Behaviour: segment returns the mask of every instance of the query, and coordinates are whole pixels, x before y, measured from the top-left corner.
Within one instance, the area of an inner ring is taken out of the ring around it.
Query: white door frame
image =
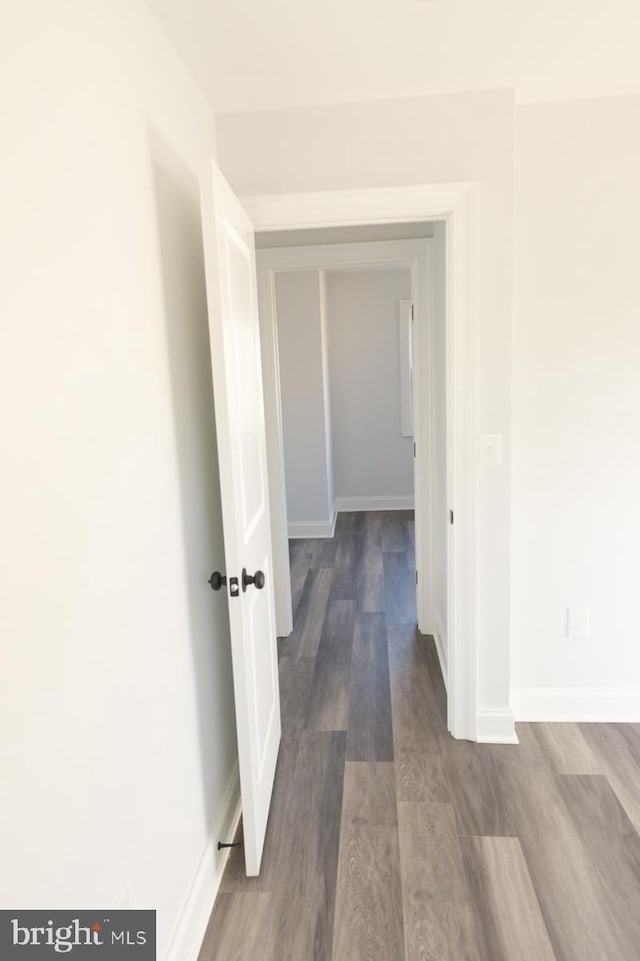
[[[267,231],[442,220],[446,223],[447,427],[447,479],[449,503],[455,522],[449,529],[448,558],[448,646],[447,658],[448,727],[454,737],[477,741],[477,679],[476,618],[477,596],[477,503],[475,398],[476,394],[475,346],[477,338],[474,279],[476,258],[475,184],[455,183],[404,187],[380,188],[293,194],[275,194],[240,198],[257,231]]]
[[[433,634],[435,630],[432,595],[429,589],[433,583],[431,483],[422,484],[422,477],[430,481],[433,435],[431,415],[433,411],[432,338],[433,287],[431,271],[433,238],[259,249],[256,252],[260,312],[261,338],[269,346],[263,353],[263,373],[269,453],[269,477],[272,511],[272,539],[276,577],[276,605],[278,636],[287,636],[292,630],[291,590],[286,511],[283,432],[281,410],[275,291],[276,274],[293,271],[314,270],[330,273],[353,270],[409,270],[411,277],[411,299],[414,305],[416,322],[414,346],[416,376],[414,382],[414,437],[416,441],[416,455],[414,463],[414,484],[416,519],[416,569],[419,575],[417,590],[418,623],[422,633]],[[428,397],[421,403],[420,390],[427,391]],[[430,415],[419,417],[422,409]]]

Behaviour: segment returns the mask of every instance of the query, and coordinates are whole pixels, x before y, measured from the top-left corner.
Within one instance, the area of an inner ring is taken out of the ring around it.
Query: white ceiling
[[[412,96],[473,89],[514,88],[518,102],[568,99],[640,92],[640,2],[634,0],[388,0],[146,0],[217,113]]]

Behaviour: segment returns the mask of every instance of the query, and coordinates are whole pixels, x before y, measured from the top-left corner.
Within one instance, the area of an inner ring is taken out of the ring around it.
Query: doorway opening
[[[241,198],[258,235],[264,232],[431,222],[440,220],[446,224],[446,400],[447,496],[449,515],[447,563],[447,633],[448,727],[454,737],[478,741],[476,638],[476,590],[477,472],[475,440],[477,434],[474,410],[477,377],[474,350],[477,332],[473,298],[475,263],[475,185],[459,183],[319,192],[303,194],[274,194]],[[280,398],[266,396],[268,410],[273,410]],[[265,355],[275,351],[277,345],[263,341]],[[271,427],[267,421],[267,444]],[[276,503],[272,494],[272,509]]]
[[[455,737],[477,740],[475,594],[476,488],[473,400],[476,379],[473,352],[475,316],[472,309],[474,189],[470,184],[442,185],[242,198],[256,229],[259,247],[262,233],[344,227],[355,228],[440,222],[445,226],[446,268],[445,272],[446,316],[445,326],[447,519],[451,522],[447,528],[446,594],[447,598],[446,631],[447,640],[448,728]],[[286,516],[285,487],[283,480],[271,486],[271,511]],[[265,385],[267,411],[281,413],[278,391]],[[263,338],[266,367],[277,359],[277,340]],[[262,275],[261,300],[273,303],[274,294]],[[428,424],[429,407],[422,397],[417,406],[417,413]],[[422,475],[420,500],[428,500],[427,470]],[[282,462],[271,456],[269,469],[283,472]],[[417,536],[422,536],[427,526],[423,515],[417,526]],[[275,448],[267,421],[267,442],[272,455]],[[418,445],[425,455],[430,445]],[[422,621],[431,634],[434,628]]]
[[[445,293],[446,228],[443,222],[265,234],[256,237],[262,341],[273,347],[265,353],[264,382],[278,402],[272,405],[272,522],[278,634],[286,637],[292,629],[292,605],[287,538],[331,538],[339,512],[416,512],[415,589],[419,631],[434,636],[446,683],[447,647],[446,320]]]

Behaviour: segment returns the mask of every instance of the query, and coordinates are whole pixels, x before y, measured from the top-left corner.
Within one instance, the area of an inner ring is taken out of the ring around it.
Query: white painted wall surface
[[[348,3],[324,3],[320,10],[313,3],[251,5],[251,29],[247,30],[247,7],[241,3],[212,4],[199,0],[149,0],[219,113],[320,104],[369,101],[380,97],[405,97],[455,91],[515,88],[519,103],[637,92],[640,78],[636,41],[640,24],[635,0],[581,0],[579,24],[574,4],[552,0],[456,0],[452,2],[398,2],[394,0],[352,0]]]
[[[206,896],[219,858],[214,849],[237,762],[226,599],[211,592],[205,581],[214,567],[224,568],[196,172],[204,156],[214,153],[213,117],[142,2],[126,0],[23,0],[4,17],[0,56],[3,174],[0,184],[2,280],[0,287],[0,412],[3,447],[0,556],[1,732],[0,904],[5,907],[142,907],[158,909],[158,959],[165,958],[170,938],[202,868]],[[188,960],[187,938],[172,956]],[[197,934],[202,912],[190,916]]]
[[[329,399],[324,395],[327,382],[325,366],[325,352],[322,341],[323,316],[321,295],[322,277],[318,270],[277,273],[275,281],[284,451],[287,499],[287,510],[291,536],[296,535],[296,525],[324,525],[330,534],[333,517],[333,496],[331,484]],[[299,535],[306,536],[300,527]]]
[[[557,712],[573,703],[576,713],[618,712],[640,721],[640,638],[637,609],[640,534],[640,300],[638,242],[640,196],[636,183],[640,164],[640,96],[522,107],[516,111],[516,316],[514,346],[513,497],[513,682],[518,713]],[[567,607],[590,608],[590,637],[583,639],[565,637]]]
[[[506,710],[509,701],[510,563],[510,450],[513,186],[513,97],[509,91],[491,91],[239,114],[217,117],[220,164],[237,192],[242,195],[456,181],[477,181],[479,189],[478,280],[476,291],[480,330],[477,354],[479,381],[475,406],[478,431],[503,434],[503,466],[482,470],[478,487],[478,600],[477,613],[480,710]]]
[[[413,496],[413,439],[401,435],[400,368],[398,300],[411,298],[411,276],[409,270],[363,271],[327,273],[328,335],[335,495],[337,499],[397,498]]]

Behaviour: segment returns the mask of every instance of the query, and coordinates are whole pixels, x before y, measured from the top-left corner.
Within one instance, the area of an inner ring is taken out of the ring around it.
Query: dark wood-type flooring
[[[241,851],[231,855],[200,955],[200,961],[639,961],[640,953],[640,725],[594,724],[518,724],[520,746],[484,745],[452,740],[446,729],[445,692],[433,640],[416,632],[412,519],[410,512],[340,514],[334,539],[292,541],[291,556],[295,630],[279,644],[283,734],[260,878],[246,879]]]

